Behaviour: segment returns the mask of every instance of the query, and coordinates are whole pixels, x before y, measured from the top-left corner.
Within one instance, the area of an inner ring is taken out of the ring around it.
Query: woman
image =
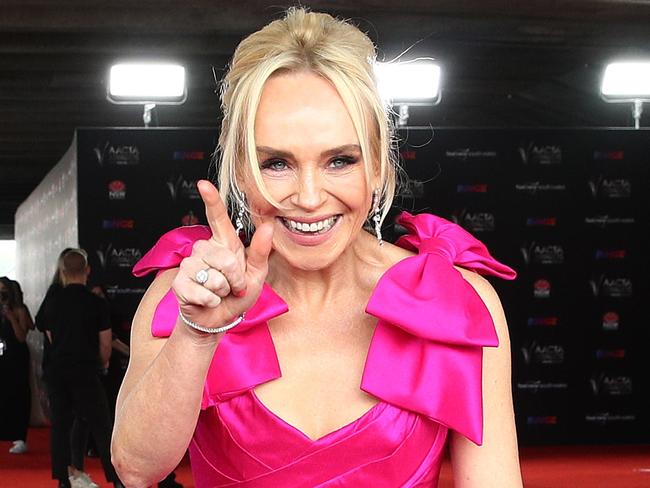
[[[500,303],[491,286],[474,271],[513,279],[515,272],[493,260],[483,245],[454,224],[430,215],[399,217],[411,233],[396,246],[381,241],[381,222],[391,204],[396,181],[388,117],[378,95],[373,75],[374,45],[356,27],[323,14],[291,8],[284,19],[271,23],[240,43],[222,87],[223,120],[219,143],[220,165],[219,192],[207,181],[198,182],[210,227],[178,229],[165,235],[134,269],[136,275],[159,271],[136,314],[132,333],[130,365],[119,395],[112,454],[121,479],[130,487],[144,487],[165,476],[180,460],[189,444],[196,486],[435,486],[447,438],[450,443],[456,487],[521,486],[511,397],[508,333]],[[249,247],[244,249],[238,233],[248,218],[256,228]],[[233,205],[237,229],[233,228],[223,201]],[[375,236],[362,229],[369,220]]]
[[[8,451],[13,454],[23,454],[29,449],[26,442],[31,406],[31,396],[29,384],[29,353],[26,340],[29,330],[33,329],[33,322],[28,309],[22,302],[22,291],[18,283],[6,277],[0,277],[0,381],[3,391],[0,401],[0,439],[13,441],[13,445]]]

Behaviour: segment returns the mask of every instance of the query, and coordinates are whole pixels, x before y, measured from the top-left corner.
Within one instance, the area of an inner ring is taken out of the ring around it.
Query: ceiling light
[[[601,95],[604,100],[611,103],[633,103],[633,115],[635,122],[635,128],[639,129],[643,102],[650,102],[650,61],[619,61],[608,64],[603,75],[601,86]]]
[[[110,69],[107,96],[108,100],[117,104],[140,104],[145,106],[144,116],[145,126],[148,126],[151,120],[151,112],[156,104],[165,104],[176,105],[184,103],[187,97],[185,70],[183,66],[177,64],[146,62],[127,62],[113,65]]]
[[[409,114],[408,109],[409,105],[437,105],[441,99],[441,69],[439,65],[430,60],[420,60],[415,61],[387,63],[376,63],[375,68],[379,93],[386,102],[399,107],[397,124],[404,127],[407,123]]]

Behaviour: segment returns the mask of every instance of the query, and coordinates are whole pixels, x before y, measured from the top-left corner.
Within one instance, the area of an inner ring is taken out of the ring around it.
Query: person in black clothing
[[[94,295],[85,287],[90,270],[84,251],[71,250],[63,256],[62,270],[65,286],[55,292],[45,305],[42,318],[50,344],[48,355],[48,365],[45,373],[52,415],[51,450],[53,479],[58,479],[60,488],[69,488],[75,480],[68,477],[68,467],[70,463],[70,431],[75,414],[86,419],[96,444],[107,480],[117,487],[123,487],[110,461],[110,447],[111,423],[108,403],[97,372],[108,367],[111,348],[111,326],[106,303]]]
[[[0,439],[13,441],[13,445],[8,451],[13,454],[21,454],[27,451],[27,433],[30,415],[31,397],[29,382],[29,353],[26,341],[27,332],[33,328],[33,323],[27,307],[22,303],[22,292],[18,283],[11,280],[6,277],[0,277],[0,382],[2,389],[0,396]]]

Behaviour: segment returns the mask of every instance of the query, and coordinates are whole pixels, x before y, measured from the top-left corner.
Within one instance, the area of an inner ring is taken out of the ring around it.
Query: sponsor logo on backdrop
[[[556,145],[538,145],[533,142],[527,143],[529,144],[522,143],[518,150],[523,164],[554,165],[562,163],[562,150],[560,146]]]
[[[490,149],[459,148],[455,149],[445,151],[445,156],[449,158],[458,160],[465,161],[472,159],[495,159],[497,156],[497,151]]]
[[[526,264],[540,264],[544,265],[553,264],[563,264],[565,260],[565,254],[563,246],[558,244],[540,244],[534,241],[528,245],[524,244],[520,249],[523,259]]]
[[[529,195],[548,194],[555,194],[566,191],[566,185],[561,183],[546,183],[538,181],[531,182],[515,183],[515,191]]]
[[[595,227],[601,228],[605,228],[609,226],[616,225],[632,225],[635,223],[635,219],[632,217],[615,217],[607,215],[597,215],[595,216],[591,216],[585,217],[585,224]]]
[[[488,184],[482,183],[478,183],[476,184],[458,184],[456,188],[456,192],[463,194],[467,193],[480,194],[484,194],[488,192]]]
[[[598,178],[589,180],[588,183],[592,197],[594,198],[623,199],[627,199],[631,197],[631,183],[630,179],[620,178],[613,179],[600,176]]]
[[[624,260],[626,256],[626,249],[597,249],[594,254],[595,261],[617,261]]]
[[[618,313],[613,311],[609,311],[604,313],[602,317],[602,329],[606,331],[615,331],[619,329],[620,323],[620,317]]]
[[[199,224],[199,218],[190,210],[188,213],[181,218],[181,225],[186,226],[196,225]]]
[[[529,392],[535,394],[540,392],[555,391],[562,391],[568,389],[568,384],[565,382],[551,382],[539,380],[528,380],[530,381],[517,382],[517,390]]]
[[[532,317],[528,317],[527,322],[528,327],[557,327],[559,324],[559,317],[555,316],[534,316]]]
[[[458,212],[454,212],[451,216],[452,221],[457,224],[460,225],[471,232],[491,232],[495,230],[495,215],[489,212],[471,212],[466,210],[462,210]]]
[[[422,198],[424,195],[424,190],[425,182],[419,180],[408,178],[407,180],[401,189],[398,195],[403,198],[411,198],[409,199]]]
[[[185,179],[182,174],[177,177],[171,177],[167,180],[166,185],[172,200],[185,199],[196,200],[201,198],[197,186],[197,179]]]
[[[112,297],[116,296],[133,295],[143,295],[146,291],[146,289],[137,287],[133,288],[127,287],[126,288],[116,284],[117,285],[111,285],[107,286],[107,293]]]
[[[612,423],[619,423],[636,422],[636,415],[632,414],[624,413],[599,412],[585,415],[585,420],[589,423],[593,423],[601,425],[606,425]]]
[[[95,147],[93,151],[97,161],[100,166],[116,165],[121,166],[136,165],[140,163],[140,152],[137,146],[131,145],[114,146],[108,141],[102,146]]]
[[[202,151],[175,151],[173,154],[173,160],[204,160],[206,152]]]
[[[557,217],[552,216],[550,217],[527,217],[525,226],[529,227],[557,227]]]
[[[623,348],[606,349],[596,349],[595,354],[596,359],[601,360],[620,360],[625,358],[627,351]]]
[[[115,248],[113,244],[109,244],[96,251],[101,267],[105,269],[110,267],[125,268],[132,268],[142,256],[142,252],[139,248],[131,247],[125,247]]]
[[[108,183],[108,195],[110,200],[124,200],[126,197],[126,185],[123,181],[119,180],[114,180]]]
[[[628,376],[607,375],[603,373],[602,374],[593,376],[590,380],[590,384],[593,395],[598,396],[627,396],[632,394],[632,379]]]
[[[527,345],[521,347],[521,351],[523,356],[524,362],[528,365],[534,364],[539,365],[556,365],[564,363],[565,353],[563,346],[559,344],[540,344],[536,341],[532,341]]]
[[[619,161],[624,160],[624,150],[613,150],[609,151],[595,150],[593,153],[593,160],[600,160]]]
[[[558,416],[527,416],[527,425],[558,425]]]
[[[533,284],[533,294],[535,298],[549,298],[551,294],[551,284],[549,280],[543,279],[537,279]]]
[[[592,293],[594,297],[624,298],[633,296],[633,284],[631,279],[627,277],[612,277],[602,274],[589,282]]]
[[[403,150],[405,151],[400,151],[400,155],[403,160],[415,160],[417,156],[416,151],[414,150]]]
[[[106,230],[110,229],[112,230],[114,229],[131,230],[135,228],[135,219],[104,219],[102,222],[102,228]]]

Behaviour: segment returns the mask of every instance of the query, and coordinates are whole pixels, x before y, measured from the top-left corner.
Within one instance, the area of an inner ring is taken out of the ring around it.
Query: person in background
[[[8,452],[14,454],[22,454],[28,451],[27,436],[31,406],[31,395],[29,383],[29,353],[26,341],[29,330],[33,329],[34,325],[29,311],[22,301],[22,291],[18,283],[6,277],[0,277],[0,383],[2,391],[0,395],[0,439],[14,441]]]
[[[117,487],[123,487],[111,463],[109,450],[111,422],[107,399],[97,372],[108,367],[111,348],[111,331],[109,315],[106,304],[87,289],[86,285],[90,269],[85,251],[71,249],[63,257],[62,274],[64,285],[44,306],[42,317],[50,343],[50,347],[46,377],[52,415],[51,451],[52,463],[52,478],[57,480],[60,488],[81,487],[89,486],[87,480],[69,474],[70,458],[70,431],[75,414],[85,419],[95,440],[106,478]]]
[[[237,46],[222,86],[222,122],[218,145],[219,189],[207,180],[197,182],[209,226],[182,227],[168,232],[134,267],[135,276],[157,273],[134,316],[129,367],[119,395],[112,448],[115,467],[131,488],[147,487],[173,469],[189,447],[193,476],[198,487],[390,486],[395,487],[435,486],[448,445],[456,488],[521,488],[512,397],[508,326],[497,294],[482,274],[513,280],[516,272],[495,260],[481,242],[457,225],[431,214],[400,214],[396,222],[409,231],[394,244],[383,241],[381,223],[389,211],[395,190],[397,145],[374,75],[376,52],[371,40],[350,22],[292,7],[285,15],[247,37]],[[252,222],[250,245],[246,248],[239,235],[246,222]]]

